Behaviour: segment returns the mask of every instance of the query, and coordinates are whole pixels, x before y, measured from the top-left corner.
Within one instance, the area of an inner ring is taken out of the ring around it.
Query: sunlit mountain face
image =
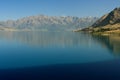
[[[85,28],[92,25],[98,18],[96,17],[86,17],[82,18],[70,16],[62,17],[63,16],[59,17],[53,16],[37,15],[39,16],[35,16],[25,17],[21,19],[15,20],[7,20],[9,21],[0,22],[0,28],[1,30],[12,29],[24,29],[35,30],[50,31],[70,31],[75,29],[84,28]]]

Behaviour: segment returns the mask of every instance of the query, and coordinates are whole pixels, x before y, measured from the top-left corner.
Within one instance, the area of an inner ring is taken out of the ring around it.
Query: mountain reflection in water
[[[116,35],[104,36],[98,36],[82,33],[65,32],[45,32],[33,31],[23,32],[25,31],[19,32],[8,32],[10,31],[6,32],[2,31],[0,33],[0,39],[3,40],[16,41],[20,43],[32,45],[30,46],[37,46],[45,48],[48,47],[63,47],[61,48],[70,47],[77,47],[83,45],[81,46],[91,47],[93,42],[97,44],[100,44],[102,47],[107,49],[116,56],[119,56],[120,54],[120,35]]]
[[[87,37],[91,35],[84,35],[80,33],[64,32],[44,32],[34,31],[26,32],[22,31],[24,32],[0,32],[0,39],[2,39],[12,41],[16,41],[22,43],[36,46],[45,47],[70,47],[81,46],[83,44],[87,46],[89,46],[91,42],[90,40],[92,39],[89,37]]]
[[[120,69],[120,61],[119,57],[120,51],[120,36],[118,35],[102,36],[98,36],[82,33],[76,32],[78,33],[72,32],[49,32],[29,31],[28,32],[22,31],[14,32],[4,31],[0,31],[0,80],[106,80],[116,80],[120,79],[120,73],[119,75]]]
[[[101,44],[104,48],[106,48],[112,53],[113,53],[114,56],[120,56],[120,35],[114,35],[104,36],[100,36],[96,35],[95,37],[95,35],[91,36],[95,39],[94,40]]]

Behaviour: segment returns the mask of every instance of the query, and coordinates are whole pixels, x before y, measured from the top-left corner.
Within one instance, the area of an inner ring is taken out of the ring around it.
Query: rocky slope
[[[109,25],[113,25],[119,23],[120,23],[120,8],[115,8],[114,10],[107,14],[102,17],[91,26],[93,27],[97,27]]]
[[[82,29],[82,31],[86,31],[94,33],[98,33],[99,32],[101,34],[117,33],[120,33],[120,8],[115,8],[114,10],[107,14],[103,16],[99,19],[90,27]]]
[[[0,23],[0,28],[1,30],[12,29],[20,29],[24,30],[22,29],[37,30],[59,30],[57,31],[63,30],[61,31],[66,30],[72,30],[80,28],[84,28],[93,24],[98,18],[94,17],[88,17],[82,18],[70,16],[64,17],[48,16],[43,15],[40,15],[36,16],[24,17],[24,18],[13,21],[14,20],[10,20],[3,22],[2,20]]]

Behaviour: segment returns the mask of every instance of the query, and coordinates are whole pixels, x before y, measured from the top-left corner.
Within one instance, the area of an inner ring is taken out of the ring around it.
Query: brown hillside
[[[100,27],[108,25],[112,25],[118,23],[120,23],[120,8],[115,8],[114,10],[107,14],[103,16],[97,21],[91,26],[93,27]]]

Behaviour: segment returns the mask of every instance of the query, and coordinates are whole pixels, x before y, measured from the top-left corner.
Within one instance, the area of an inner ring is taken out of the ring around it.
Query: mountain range
[[[42,15],[38,15],[36,16],[32,16],[26,17],[16,20],[10,20],[4,21],[0,21],[0,30],[35,30],[50,31],[48,30],[52,31],[50,30],[55,31],[60,31],[63,30],[61,31],[71,30],[69,31],[81,28],[85,28],[91,25],[97,20],[99,19],[96,17],[85,17],[81,18],[72,16],[48,16]]]

